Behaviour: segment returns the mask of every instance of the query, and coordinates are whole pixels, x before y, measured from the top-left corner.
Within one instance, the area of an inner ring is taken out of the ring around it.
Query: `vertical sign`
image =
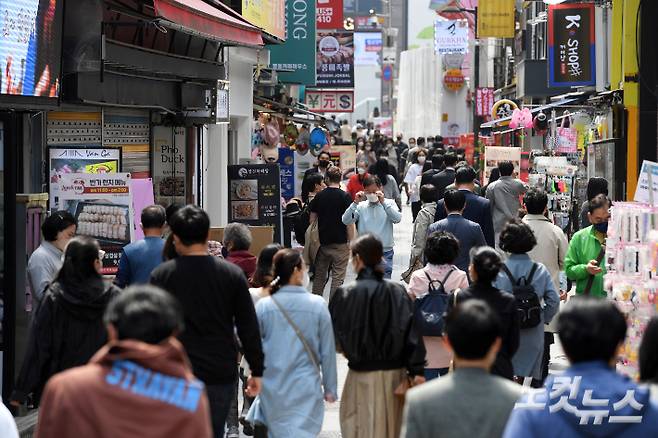
[[[490,87],[482,87],[476,89],[476,105],[477,115],[481,117],[489,117],[491,113],[494,103],[494,88]]]
[[[338,29],[343,28],[343,0],[317,0],[317,29]]]
[[[184,127],[157,126],[153,127],[153,180],[155,196],[155,201],[159,204],[166,206],[172,203],[185,204],[186,200],[185,186],[186,162],[185,144],[186,136]]]
[[[227,166],[229,185],[229,222],[239,222],[255,226],[274,226],[274,241],[282,244],[282,220],[280,179],[279,164],[256,164],[244,165],[231,165]]]
[[[515,0],[486,0],[478,3],[477,14],[477,38],[514,38],[515,34]]]
[[[317,50],[318,56],[317,75],[317,79],[316,83],[318,87],[327,88],[354,88],[354,44],[352,32],[318,32],[317,37]]]
[[[279,156],[278,162],[280,170],[281,190],[283,198],[288,201],[295,196],[295,185],[294,170],[295,166],[294,159],[294,152],[291,148],[278,148]]]
[[[549,87],[587,86],[596,84],[595,37],[595,11],[593,3],[583,3],[581,4],[565,4],[549,6],[548,16],[549,48]]]
[[[277,74],[282,83],[292,83],[313,86],[316,80],[316,0],[289,0],[285,2],[286,18],[286,42],[282,44],[269,46],[271,65],[275,70],[287,70]]]

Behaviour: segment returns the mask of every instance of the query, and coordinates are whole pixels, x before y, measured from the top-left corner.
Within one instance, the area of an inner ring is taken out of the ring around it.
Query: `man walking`
[[[446,343],[454,352],[454,372],[408,391],[401,438],[429,438],[439,436],[443,438],[486,437],[500,437],[517,400],[522,391],[520,386],[500,377],[491,375],[489,371],[501,346],[501,323],[498,317],[484,301],[473,299],[459,305],[446,316]]]
[[[438,192],[438,200],[443,198],[446,188],[455,181],[456,172],[455,168],[458,158],[454,153],[451,152],[444,155],[444,160],[445,169],[433,176],[431,182],[436,188]]]
[[[164,208],[159,205],[152,205],[143,209],[141,215],[141,225],[144,235],[144,239],[131,243],[123,248],[117,273],[114,282],[119,287],[124,288],[133,284],[147,284],[149,280],[151,273],[163,260],[163,253],[164,241],[162,237],[166,220],[166,213]]]
[[[252,236],[248,226],[242,223],[228,223],[224,230],[223,239],[223,246],[227,249],[226,261],[232,263],[240,268],[244,273],[249,282],[252,278],[256,269],[257,257],[253,255],[249,252],[252,242]]]
[[[455,266],[467,273],[470,262],[469,257],[471,249],[474,248],[487,245],[480,225],[463,217],[463,213],[465,208],[466,197],[463,191],[454,190],[450,190],[445,193],[443,201],[447,213],[447,217],[431,225],[428,230],[428,235],[434,232],[441,231],[450,232],[456,237],[459,242],[459,254],[455,262]]]
[[[310,222],[318,220],[318,230],[320,242],[320,246],[315,259],[315,275],[313,283],[313,293],[322,296],[329,272],[331,269],[332,275],[329,298],[331,298],[338,287],[343,284],[349,259],[348,233],[346,225],[342,221],[342,215],[352,202],[351,196],[340,188],[341,177],[341,170],[337,167],[332,167],[327,170],[325,181],[328,185],[326,189],[316,195],[310,205]]]
[[[247,361],[251,368],[251,376],[248,381],[249,396],[255,396],[260,390],[264,358],[261,344],[259,327],[252,300],[244,273],[237,266],[208,254],[207,242],[210,224],[208,214],[198,206],[189,205],[180,209],[173,215],[170,224],[178,257],[162,264],[151,274],[151,283],[161,287],[176,297],[181,304],[184,316],[185,330],[178,336],[189,355],[195,375],[206,384],[215,438],[222,438],[226,419],[233,399],[237,377],[236,363],[238,352],[234,332],[235,326]]]
[[[520,208],[520,196],[526,192],[526,185],[521,181],[513,177],[514,169],[514,164],[510,161],[503,161],[498,164],[498,168],[500,173],[500,178],[488,186],[485,196],[491,203],[491,209],[493,216],[493,224],[495,235],[496,245],[498,242],[498,236],[506,224],[509,220],[518,217],[518,212]]]
[[[524,203],[527,213],[523,220],[531,229],[536,237],[537,245],[527,253],[533,261],[543,264],[548,270],[554,283],[555,290],[560,291],[559,273],[564,267],[564,261],[568,246],[568,240],[561,228],[553,224],[545,215],[547,211],[548,197],[544,191],[532,188],[524,195]],[[550,345],[554,343],[554,336],[557,318],[553,318],[550,324],[544,325],[544,352],[542,362],[542,382],[535,382],[535,386],[540,386],[547,377],[550,358]],[[561,298],[566,300],[566,295],[561,294]]]
[[[466,205],[463,213],[463,217],[480,225],[486,241],[487,245],[493,247],[495,246],[494,232],[490,201],[474,193],[476,174],[473,168],[469,166],[464,166],[456,170],[455,184],[455,188],[459,191],[464,193],[466,200]],[[439,200],[435,216],[435,221],[443,220],[447,215],[444,200]]]
[[[358,234],[362,235],[370,233],[376,236],[383,242],[385,271],[384,277],[390,279],[392,275],[394,250],[393,225],[401,221],[402,216],[394,200],[386,199],[381,189],[382,185],[378,177],[374,175],[370,175],[363,180],[364,191],[357,193],[355,200],[345,211],[342,217],[342,222],[346,225],[357,223]]]

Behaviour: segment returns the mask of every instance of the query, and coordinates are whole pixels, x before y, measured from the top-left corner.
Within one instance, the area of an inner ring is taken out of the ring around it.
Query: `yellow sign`
[[[285,21],[285,0],[242,0],[242,16],[252,24],[261,28],[267,33],[272,35],[282,40],[286,40]]]
[[[515,34],[515,0],[486,0],[479,3],[477,17],[478,22],[477,29],[477,38],[514,38]]]
[[[116,173],[118,172],[118,161],[108,161],[106,162],[96,163],[85,166],[85,173],[93,174]]]

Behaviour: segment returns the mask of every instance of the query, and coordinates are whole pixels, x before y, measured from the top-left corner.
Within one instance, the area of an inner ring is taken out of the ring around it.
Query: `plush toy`
[[[524,128],[531,128],[533,125],[533,121],[531,112],[528,108],[524,108],[521,110],[517,108],[513,111],[512,115],[512,119],[509,125],[511,129]]]

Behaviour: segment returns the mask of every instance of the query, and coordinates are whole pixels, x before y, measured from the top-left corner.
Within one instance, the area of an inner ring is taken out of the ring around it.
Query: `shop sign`
[[[133,220],[134,216],[132,200],[131,177],[130,173],[116,173],[114,174],[65,174],[61,181],[58,209],[68,211],[76,218],[77,224],[76,234],[90,236],[98,240],[101,248],[105,253],[102,262],[102,275],[112,275],[116,274],[123,247],[130,243],[134,238],[134,228]]]
[[[654,206],[658,200],[658,163],[650,161],[643,160],[641,169],[634,197],[634,201],[648,203]]]
[[[379,60],[382,49],[382,37],[380,32],[356,32],[354,35],[354,61],[355,65],[375,66],[379,65]]]
[[[514,165],[515,170],[518,176],[521,169],[521,148],[519,147],[486,146],[485,147],[485,171],[483,184],[487,184],[493,169],[497,167],[499,162],[506,161],[511,161]]]
[[[51,210],[55,210],[59,204],[59,200],[61,181],[65,175],[72,174],[110,174],[117,173],[121,167],[121,148],[49,148],[49,197]]]
[[[157,126],[153,128],[153,180],[156,204],[167,205],[173,203],[186,204],[186,133],[184,127]]]
[[[456,53],[464,54],[468,52],[469,36],[469,29],[467,20],[436,20],[434,27],[434,35],[435,51],[437,54]]]
[[[274,241],[282,244],[281,183],[279,165],[275,164],[257,164],[231,165],[227,166],[229,195],[229,222],[238,222],[253,226],[274,226]]]
[[[262,29],[267,33],[276,37],[281,40],[286,39],[285,18],[285,14],[286,0],[242,0],[242,16],[251,23]]]
[[[291,70],[287,72],[279,72],[278,77],[281,83],[290,83],[311,86],[315,85],[316,79],[316,0],[287,0],[285,4],[287,25],[285,43],[283,44],[269,46],[271,65],[275,70]]]
[[[338,29],[343,28],[343,0],[317,0],[317,29]]]
[[[278,162],[280,170],[281,192],[284,199],[288,201],[295,196],[295,184],[294,171],[295,167],[294,158],[294,152],[292,149],[285,147],[280,147],[278,150]]]
[[[229,106],[230,108],[229,89],[217,89],[216,98],[216,123],[228,123],[230,120],[230,113]]]
[[[515,109],[518,109],[518,105],[514,101],[507,99],[501,99],[493,104],[491,111],[491,115],[494,120],[498,119],[511,117]],[[509,125],[510,121],[499,123],[504,126]]]
[[[54,98],[59,96],[59,79],[61,56],[63,0],[38,1],[32,0],[11,0],[0,2],[0,12],[2,19],[2,35],[0,39],[0,70],[2,77],[0,84],[0,94],[19,96]]]
[[[481,87],[476,89],[476,112],[478,116],[482,117],[489,116],[494,105],[494,87]]]
[[[593,3],[580,3],[578,4],[563,4],[549,6],[548,17],[549,60],[548,64],[549,72],[549,87],[591,86],[596,84],[595,39],[595,9]]]
[[[317,37],[317,46],[318,60],[316,86],[326,88],[354,88],[354,44],[352,32],[318,32]]]
[[[478,3],[477,14],[477,38],[514,38],[515,34],[515,0],[486,0]]]
[[[465,78],[461,70],[462,69],[450,69],[445,72],[444,77],[444,85],[446,89],[450,91],[457,92],[463,88],[465,82]]]
[[[306,90],[306,98],[305,102],[310,111],[317,112],[354,112],[354,89],[351,90]]]
[[[379,14],[383,13],[382,0],[344,0],[344,9],[345,13],[362,14],[369,14],[372,9],[376,13],[374,14]]]
[[[382,80],[386,82],[390,82],[392,79],[393,74],[393,70],[392,65],[388,64],[384,66],[382,72]]]

